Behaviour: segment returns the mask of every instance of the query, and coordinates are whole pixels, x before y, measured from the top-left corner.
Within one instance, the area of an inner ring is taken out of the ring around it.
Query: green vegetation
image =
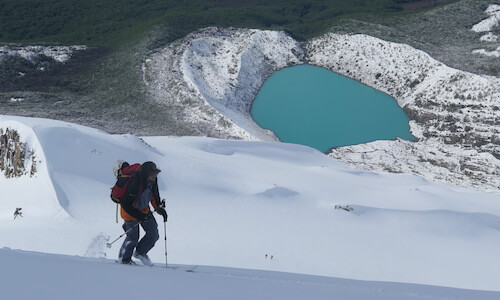
[[[225,26],[270,29],[285,29],[297,38],[306,39],[322,33],[339,17],[357,14],[376,14],[402,11],[402,3],[418,0],[0,0],[0,42],[38,42],[111,46],[119,45],[134,38],[157,25],[166,26],[169,30],[171,39],[180,37],[196,29],[209,26]]]

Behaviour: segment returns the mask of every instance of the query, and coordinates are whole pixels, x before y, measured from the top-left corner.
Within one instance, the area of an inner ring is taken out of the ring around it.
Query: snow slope
[[[500,262],[497,258],[500,245],[500,195],[433,183],[412,175],[381,174],[353,169],[311,148],[290,144],[222,140],[203,138],[150,137],[143,140],[136,137],[111,135],[90,128],[57,121],[6,116],[0,116],[0,126],[19,129],[22,138],[34,151],[40,166],[35,177],[23,176],[9,180],[0,175],[0,193],[3,200],[0,209],[0,246],[42,252],[112,258],[116,257],[120,241],[109,250],[104,244],[122,233],[120,224],[115,224],[115,207],[109,199],[109,189],[114,183],[112,169],[117,158],[132,162],[154,160],[163,171],[159,177],[160,193],[166,198],[169,217],[167,228],[169,262],[178,264],[205,265],[269,270],[362,280],[413,283],[473,289],[500,291]],[[165,260],[162,240],[149,254],[154,261],[160,263]],[[22,207],[24,216],[14,220],[12,214],[16,207]],[[335,205],[349,205],[355,209],[351,212],[335,209]]]
[[[145,297],[155,299],[216,299],[220,300],[239,299],[316,299],[332,299],[357,300],[361,299],[384,300],[447,299],[463,299],[480,300],[498,299],[500,292],[489,292],[407,284],[359,281],[294,274],[213,267],[199,267],[194,274],[160,268],[132,267],[119,265],[109,260],[43,254],[34,252],[18,251],[0,248],[0,262],[2,269],[10,271],[0,273],[0,287],[2,291],[2,299],[74,299],[140,299]],[[137,287],[135,277],[153,287],[147,290]]]

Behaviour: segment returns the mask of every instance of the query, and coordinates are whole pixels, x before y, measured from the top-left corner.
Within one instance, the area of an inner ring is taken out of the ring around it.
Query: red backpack
[[[118,169],[117,180],[114,186],[112,187],[111,196],[112,201],[116,203],[120,203],[124,199],[127,188],[129,183],[135,176],[136,172],[141,168],[141,164],[135,164],[123,167],[119,171]]]

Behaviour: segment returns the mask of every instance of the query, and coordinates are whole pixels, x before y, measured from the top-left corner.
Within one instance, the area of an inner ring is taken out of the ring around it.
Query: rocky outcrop
[[[489,153],[479,152],[474,149],[465,149],[459,145],[444,145],[437,138],[415,143],[403,140],[393,141],[378,141],[366,144],[339,148],[332,151],[329,155],[346,163],[361,168],[380,172],[401,173],[409,173],[421,176],[429,180],[450,183],[454,185],[469,187],[497,192],[500,185],[500,162]]]
[[[19,133],[15,130],[8,128],[4,130],[0,127],[0,170],[6,178],[20,177],[24,175],[34,176],[36,172],[36,161],[34,151],[29,148],[27,144],[21,141]]]

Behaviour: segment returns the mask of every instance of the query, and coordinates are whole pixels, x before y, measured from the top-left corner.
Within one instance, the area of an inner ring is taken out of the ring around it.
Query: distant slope
[[[114,183],[112,170],[117,158],[132,162],[155,161],[162,170],[159,180],[161,195],[166,198],[169,215],[167,231],[170,262],[272,270],[355,279],[417,283],[488,290],[499,290],[500,263],[497,258],[500,245],[500,222],[499,195],[435,184],[414,176],[381,174],[355,170],[311,148],[289,144],[231,141],[202,138],[148,137],[145,143],[136,137],[110,135],[94,129],[73,124],[48,120],[0,116],[1,127],[20,128],[21,140],[29,145],[46,170],[41,169],[36,178],[25,175],[15,178],[0,177],[0,193],[5,200],[0,208],[0,246],[45,252],[116,258],[120,241],[110,249],[105,247],[106,242],[119,236],[123,232],[120,225],[114,223],[115,207],[109,198],[109,189]],[[163,246],[160,242],[150,254],[155,263],[165,261]],[[12,215],[16,207],[22,207],[24,216],[14,220]],[[336,205],[348,205],[355,209],[351,212],[336,209]]]
[[[89,11],[82,8],[81,15],[89,19],[81,23],[78,16],[69,19],[66,14],[76,13],[72,9],[55,11],[32,7],[34,11],[42,10],[39,17],[44,19],[45,13],[68,19],[72,26],[54,26],[75,34],[70,43],[90,45],[101,43],[81,38],[89,34],[91,38],[102,39],[104,47],[92,47],[63,64],[57,64],[42,58],[32,67],[29,62],[21,61],[5,64],[0,62],[0,77],[0,110],[5,114],[29,116],[58,119],[102,129],[114,133],[128,133],[142,135],[167,135],[228,137],[218,133],[216,126],[196,126],[183,120],[183,110],[176,106],[155,103],[144,81],[143,66],[153,52],[160,51],[179,39],[201,27],[214,25],[285,30],[294,37],[305,38],[290,28],[294,24],[306,30],[319,31],[310,37],[329,31],[347,33],[363,33],[389,41],[404,43],[428,53],[440,61],[455,68],[475,73],[494,75],[498,74],[499,66],[494,57],[488,57],[471,53],[472,49],[483,48],[479,34],[470,30],[471,26],[486,17],[484,9],[495,0],[472,0],[446,1],[437,7],[411,12],[400,12],[351,14],[335,1],[261,1],[256,0],[204,2],[206,10],[198,14],[195,9],[180,9],[178,17],[167,17],[164,25],[135,27],[137,20],[148,11],[160,14],[166,10],[172,12],[169,7],[157,7],[153,9],[148,5],[160,5],[165,1],[150,1],[138,8],[133,6],[143,3],[138,1],[122,1],[127,3],[119,6],[116,1],[93,1],[78,2],[75,7],[85,6]],[[11,5],[14,10],[0,10],[8,15],[0,21],[8,23],[4,28],[8,33],[13,32],[9,18],[14,18],[16,22],[27,22],[34,19],[24,17],[31,10],[23,10],[33,2],[26,0],[19,1],[5,0],[0,5]],[[73,1],[35,1],[37,5],[72,5]],[[374,1],[361,1],[366,4],[355,9],[371,9],[384,2]],[[20,30],[33,25],[38,30],[44,29],[35,22],[15,28]],[[341,1],[345,6],[358,5],[360,1]],[[189,6],[196,6],[197,1],[179,1]],[[302,11],[302,5],[306,2],[311,4],[310,9]],[[290,22],[286,24],[273,23],[275,19]],[[246,17],[257,21],[243,24]],[[153,23],[157,21],[152,14],[148,20]],[[121,7],[107,10],[108,5]],[[127,122],[121,122],[124,115],[128,116]],[[341,14],[336,14],[335,10],[342,10]],[[57,42],[66,42],[54,37]],[[125,13],[129,8],[133,13]],[[270,23],[264,27],[263,21]],[[182,94],[179,99],[182,104]]]

